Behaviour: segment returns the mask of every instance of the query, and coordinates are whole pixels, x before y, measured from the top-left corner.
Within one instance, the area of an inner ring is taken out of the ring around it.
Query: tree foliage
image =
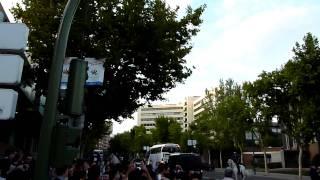
[[[294,55],[292,59],[287,62],[282,70],[283,75],[287,80],[287,91],[284,91],[289,98],[287,102],[289,116],[288,114],[287,118],[280,119],[285,125],[285,129],[289,134],[291,136],[295,138],[299,144],[306,144],[313,140],[320,126],[320,119],[319,115],[320,109],[320,96],[319,92],[320,88],[319,84],[320,82],[320,51],[318,39],[309,33],[303,38],[303,44],[296,43],[295,47],[293,49]]]
[[[280,69],[269,73],[263,72],[255,82],[245,84],[245,88],[251,104],[252,105],[256,128],[261,132],[261,136],[266,136],[268,133],[268,128],[266,128],[273,118],[277,118],[279,123],[282,128],[283,132],[287,134],[297,142],[299,149],[299,174],[301,178],[301,164],[302,150],[303,146],[307,145],[315,139],[319,133],[320,123],[319,112],[320,114],[320,90],[320,79],[320,51],[318,39],[309,32],[303,39],[303,44],[296,43],[295,47],[293,49],[294,56]]]
[[[130,131],[115,135],[110,141],[110,151],[114,153],[119,153],[125,155],[132,155],[137,153],[141,153],[144,151],[143,148],[145,146],[151,146],[152,144],[152,137],[146,133],[146,130],[144,126],[135,126],[134,128],[130,130]]]
[[[162,94],[176,86],[190,76],[192,69],[187,66],[184,57],[192,50],[191,38],[197,34],[202,21],[200,18],[205,6],[194,9],[189,7],[183,18],[177,19],[177,9],[171,9],[163,0],[93,0],[91,1],[81,1],[80,5],[75,16],[69,37],[66,57],[93,57],[99,59],[105,59],[105,66],[104,82],[102,87],[87,88],[85,100],[86,106],[86,131],[89,131],[88,127],[91,122],[95,128],[101,128],[100,124],[106,119],[112,119],[119,120],[118,116],[128,117],[143,103],[141,99],[151,101],[163,98]],[[30,34],[28,42],[28,52],[31,60],[33,77],[36,87],[36,96],[39,101],[41,95],[46,95],[54,44],[57,36],[57,31],[66,0],[57,1],[49,0],[44,1],[34,0],[24,0],[12,9],[15,19],[25,23],[30,29]]]
[[[151,130],[152,134],[154,143],[180,143],[181,139],[182,131],[181,125],[178,123],[176,119],[167,117],[158,117],[155,122],[156,124],[154,129]]]
[[[219,125],[225,125],[225,128],[231,137],[235,147],[243,151],[245,144],[245,132],[250,129],[250,113],[248,105],[245,100],[241,86],[234,82],[234,81],[230,79],[225,82],[221,81],[219,87],[215,89],[215,97],[216,95],[215,101],[216,105],[215,109],[216,113],[216,117]]]
[[[233,146],[238,149],[243,150],[245,143],[245,132],[250,129],[250,123],[249,121],[250,117],[249,108],[247,103],[243,95],[241,87],[232,80],[230,79],[225,82],[221,80],[218,87],[211,91],[206,90],[206,96],[203,101],[203,106],[204,110],[200,114],[200,116],[196,119],[194,129],[195,133],[201,138],[200,142],[204,142],[206,148],[215,148],[219,150]]]

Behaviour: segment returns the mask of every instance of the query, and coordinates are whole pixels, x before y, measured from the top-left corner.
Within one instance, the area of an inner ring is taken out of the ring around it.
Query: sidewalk
[[[297,180],[299,179],[298,175],[287,174],[275,173],[268,173],[267,175],[263,172],[256,172],[255,176],[252,169],[248,169],[246,170],[247,172],[247,176],[254,177],[270,177],[275,179],[288,180]],[[214,170],[219,173],[223,173],[225,169],[217,168]],[[308,176],[303,176],[302,179],[305,180],[310,180],[310,177]]]

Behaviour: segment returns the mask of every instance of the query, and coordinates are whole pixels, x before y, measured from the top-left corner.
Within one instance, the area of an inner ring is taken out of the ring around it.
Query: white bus
[[[168,162],[168,161],[170,154],[177,153],[181,152],[180,147],[178,144],[166,143],[168,144],[158,144],[151,147],[149,153],[148,163],[151,164],[154,170],[156,169],[158,165],[161,161]]]

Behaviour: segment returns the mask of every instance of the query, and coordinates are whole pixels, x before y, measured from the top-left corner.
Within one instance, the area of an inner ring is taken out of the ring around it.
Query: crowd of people
[[[136,159],[131,161],[122,161],[118,164],[113,164],[107,161],[105,165],[105,170],[102,174],[102,180],[170,180],[168,179],[175,180],[195,180],[200,179],[193,176],[189,173],[183,170],[181,165],[177,164],[174,168],[170,169],[169,165],[164,162],[160,162],[154,170],[151,164],[147,164],[145,160]]]
[[[156,169],[153,168],[151,164],[147,164],[146,160],[141,159],[114,161],[108,158],[100,160],[89,158],[87,159],[79,159],[74,161],[71,165],[62,167],[50,168],[48,173],[51,180],[66,180],[64,179],[73,180],[165,180],[172,179],[176,180],[183,179],[187,180],[198,179],[185,172],[184,171],[181,165],[177,164],[174,168],[170,169],[168,165],[164,162],[159,163]],[[30,153],[25,153],[22,151],[12,150],[6,152],[6,155],[0,159],[0,180],[32,180],[34,176],[34,171],[35,163],[33,158]]]
[[[9,150],[5,153],[5,156],[1,159],[0,160],[0,179],[13,180],[19,180],[17,179],[26,180],[31,180],[33,176],[34,168],[34,161],[32,155],[28,153],[24,153],[23,151]]]

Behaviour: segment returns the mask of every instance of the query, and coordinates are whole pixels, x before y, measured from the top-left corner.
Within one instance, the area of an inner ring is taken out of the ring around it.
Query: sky
[[[185,57],[189,67],[195,66],[193,73],[185,82],[184,84],[180,84],[164,96],[168,99],[161,103],[174,103],[181,102],[187,96],[203,95],[206,88],[212,88],[218,85],[220,79],[226,79],[231,78],[239,83],[246,81],[254,81],[262,71],[271,71],[279,68],[292,57],[292,49],[296,41],[302,42],[302,38],[307,32],[311,32],[315,36],[320,37],[320,25],[319,21],[320,13],[320,0],[211,0],[166,0],[171,7],[180,6],[179,16],[183,16],[185,8],[189,5],[194,8],[198,7],[203,4],[208,5],[202,17],[203,23],[197,36],[192,39],[193,48],[191,53]],[[122,132],[130,129],[136,124],[136,120],[127,120],[120,124],[114,123],[114,133]],[[11,6],[20,0],[0,0],[7,7]],[[134,119],[136,119],[136,114],[134,114]]]

